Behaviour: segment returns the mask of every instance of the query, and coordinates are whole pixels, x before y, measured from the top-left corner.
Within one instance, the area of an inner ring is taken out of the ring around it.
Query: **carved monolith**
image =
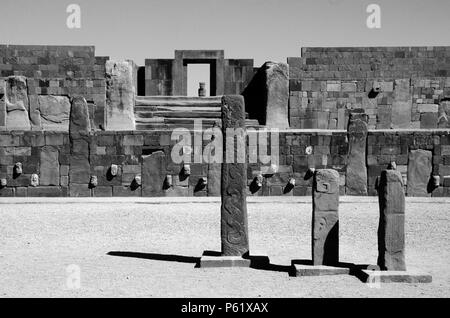
[[[362,196],[367,195],[367,179],[366,156],[366,143],[368,128],[364,114],[352,114],[350,118],[348,129],[348,137],[349,147],[346,176],[346,195],[358,195]]]
[[[395,170],[384,170],[382,173],[378,182],[378,188],[380,215],[378,234],[378,248],[379,254],[377,263],[381,270],[398,271],[406,271],[405,258],[405,196],[403,183],[401,173]]]
[[[247,165],[240,155],[235,156],[241,146],[237,143],[246,141],[236,137],[231,147],[226,145],[231,133],[235,133],[237,128],[245,136],[245,115],[244,100],[242,96],[236,95],[231,96],[224,96],[222,99],[222,123],[224,146],[224,150],[229,151],[234,151],[234,162],[229,162],[226,160],[222,163],[221,210],[221,232],[222,256],[242,256],[249,252],[248,230],[246,202],[246,181]],[[227,159],[230,157],[228,152]]]
[[[312,259],[314,265],[327,265],[332,266],[338,264],[339,252],[339,218],[338,214],[339,200],[339,174],[336,170],[330,169],[320,169],[315,171],[313,182],[313,208],[312,231]]]

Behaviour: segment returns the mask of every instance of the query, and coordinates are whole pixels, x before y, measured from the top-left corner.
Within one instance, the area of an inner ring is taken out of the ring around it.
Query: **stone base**
[[[319,265],[314,266],[312,265],[294,264],[295,274],[296,277],[301,276],[313,276],[336,275],[349,275],[350,273],[350,268],[342,267],[338,267]]]
[[[250,259],[246,259],[238,256],[205,256],[205,255],[200,258],[199,267],[202,268],[206,268],[229,267],[250,267],[251,261]]]
[[[432,276],[428,274],[417,271],[377,271],[365,269],[361,270],[362,274],[362,280],[367,283],[432,283]]]

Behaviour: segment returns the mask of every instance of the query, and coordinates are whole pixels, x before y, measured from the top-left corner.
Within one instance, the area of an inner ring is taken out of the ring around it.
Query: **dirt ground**
[[[0,297],[450,297],[450,199],[407,199],[406,242],[406,259],[408,268],[428,272],[434,277],[431,284],[384,284],[379,288],[371,288],[354,276],[290,277],[285,270],[293,259],[310,259],[311,200],[300,198],[250,198],[248,203],[250,247],[252,254],[266,253],[270,258],[272,269],[234,268],[208,269],[194,268],[195,263],[205,250],[220,251],[220,199],[201,199],[143,200],[133,199],[97,200],[65,198],[60,200],[40,199],[0,199]],[[377,255],[378,204],[375,199],[343,197],[340,206],[340,261],[360,264],[375,264]],[[79,289],[72,279],[78,268],[80,272]]]

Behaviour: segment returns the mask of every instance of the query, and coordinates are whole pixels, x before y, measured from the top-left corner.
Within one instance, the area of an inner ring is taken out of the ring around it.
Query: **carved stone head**
[[[190,165],[186,164],[183,166],[183,170],[182,171],[184,176],[186,177],[190,176],[191,172],[191,170]]]
[[[37,174],[33,174],[31,175],[30,184],[31,186],[36,187],[39,185],[39,176]]]
[[[92,176],[91,175],[89,184],[91,188],[96,187],[97,187],[98,183],[98,179],[97,176]]]
[[[254,181],[255,185],[259,188],[261,188],[263,184],[263,176],[260,174],[259,174],[255,177]]]
[[[110,168],[110,172],[112,176],[117,176],[118,172],[118,166],[115,164],[111,164]]]
[[[17,175],[21,175],[23,171],[22,167],[22,163],[19,162],[15,164],[14,169],[14,173]]]
[[[2,178],[1,180],[0,178],[0,187],[2,188],[7,186],[7,180],[6,178]]]
[[[134,177],[134,181],[137,186],[141,186],[142,184],[142,182],[141,175],[137,175]]]
[[[295,186],[296,182],[295,178],[290,178],[288,182],[288,184],[292,185],[290,186]]]

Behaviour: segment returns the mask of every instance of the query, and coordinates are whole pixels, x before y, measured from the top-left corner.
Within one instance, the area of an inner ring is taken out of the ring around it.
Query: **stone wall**
[[[306,129],[346,129],[349,113],[357,109],[366,113],[369,117],[369,129],[408,129],[449,128],[450,124],[447,117],[449,115],[448,102],[450,95],[450,47],[390,47],[356,48],[302,48],[302,57],[288,58],[290,77],[290,127]]]
[[[83,96],[88,102],[94,127],[101,130],[104,125],[104,114],[106,93],[105,72],[105,64],[109,57],[96,57],[94,46],[38,46],[16,45],[0,45],[0,130],[54,130],[58,131],[67,130],[68,124],[68,107],[71,98]],[[16,93],[18,86],[22,92],[23,106],[21,110],[17,112]],[[27,118],[29,123],[24,123]],[[8,97],[8,86],[10,92]]]
[[[190,163],[190,176],[183,176],[183,163],[173,163],[171,153],[176,141],[171,139],[171,131],[135,132],[98,132],[80,135],[76,138],[64,132],[18,132],[0,133],[0,179],[4,179],[7,185],[0,189],[0,196],[206,196],[220,195],[220,164]],[[343,196],[351,185],[346,184],[346,178],[349,147],[347,131],[312,131],[288,130],[280,133],[279,144],[279,164],[276,173],[268,173],[268,165],[263,165],[259,162],[247,164],[248,195],[263,196],[287,195],[292,196],[310,196],[312,189],[311,179],[304,181],[306,170],[311,167],[322,169],[330,168],[338,171],[340,175],[340,192]],[[428,164],[432,175],[440,176],[440,187],[431,192],[433,196],[450,196],[450,133],[441,131],[424,132],[372,131],[367,136],[367,186],[369,195],[375,195],[375,179],[390,162],[395,161],[406,182],[407,194],[410,179],[424,188],[430,176],[422,176],[419,171],[426,171]],[[431,161],[412,160],[411,153],[417,149],[430,151]],[[15,163],[22,163],[23,172],[20,176],[14,173]],[[33,173],[39,176],[39,185],[35,187],[30,184]],[[254,187],[254,178],[263,175],[261,188]],[[258,152],[260,146],[248,146],[248,154]],[[117,165],[118,171],[116,176],[111,176],[111,165]],[[94,187],[90,185],[92,175],[96,177],[98,184]],[[295,178],[295,186],[290,185],[291,178]],[[408,195],[423,195],[410,192]]]

